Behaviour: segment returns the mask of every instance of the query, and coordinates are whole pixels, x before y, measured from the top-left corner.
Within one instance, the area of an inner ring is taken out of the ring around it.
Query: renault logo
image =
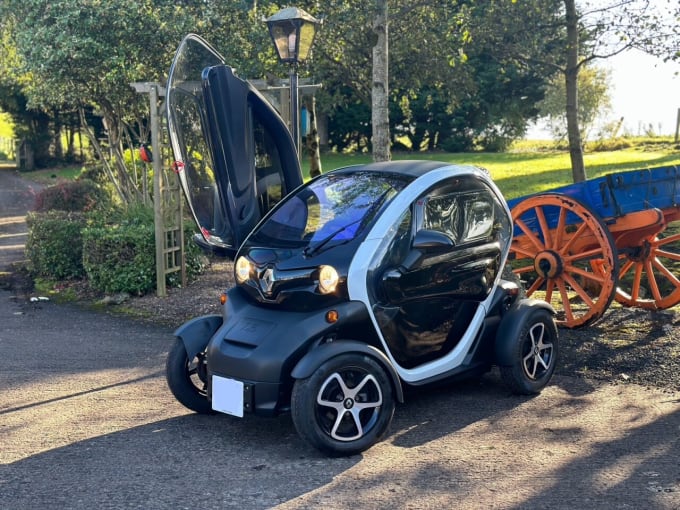
[[[265,293],[269,295],[272,293],[272,290],[275,280],[274,272],[272,268],[268,268],[262,273],[261,280],[261,286]]]

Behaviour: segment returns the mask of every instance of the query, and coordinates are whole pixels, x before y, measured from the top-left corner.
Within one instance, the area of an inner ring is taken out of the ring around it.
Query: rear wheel
[[[205,414],[212,413],[211,405],[207,397],[207,372],[205,360],[205,352],[200,352],[190,360],[183,342],[180,338],[176,338],[175,342],[168,355],[166,363],[166,380],[171,391],[177,400],[187,408],[198,413]]]
[[[549,311],[540,309],[529,315],[517,338],[507,340],[512,342],[511,351],[512,364],[500,367],[501,375],[504,382],[513,393],[526,395],[537,394],[547,385],[551,378],[555,369],[558,352],[558,334],[556,324]]]
[[[678,276],[680,272],[680,220],[670,224],[664,232],[644,239],[640,246],[623,250],[619,256],[620,262],[619,281],[615,299],[623,305],[637,307],[650,310],[666,309],[674,306],[680,302],[680,280]]]
[[[293,388],[291,405],[293,422],[300,436],[322,452],[335,456],[356,454],[369,448],[384,436],[391,422],[395,406],[392,384],[386,372],[377,361],[368,356],[355,353],[347,353],[335,357],[323,363],[309,378],[297,380]]]

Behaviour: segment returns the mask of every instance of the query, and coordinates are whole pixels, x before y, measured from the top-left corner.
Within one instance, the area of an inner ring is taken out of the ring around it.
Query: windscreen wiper
[[[341,227],[327,236],[313,247],[307,246],[303,251],[304,257],[310,257],[319,252],[323,246],[324,246],[332,240],[338,235],[346,230],[350,227],[362,221],[362,218],[361,218]],[[339,244],[344,244],[352,239],[350,238]]]

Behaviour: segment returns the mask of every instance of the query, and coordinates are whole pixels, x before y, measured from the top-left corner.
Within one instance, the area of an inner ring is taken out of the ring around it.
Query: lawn
[[[14,127],[10,117],[7,113],[0,111],[0,138],[13,138],[14,134]]]
[[[508,199],[546,190],[572,183],[570,158],[568,151],[552,151],[524,151],[500,153],[395,153],[392,158],[396,160],[411,159],[439,160],[455,164],[472,165],[482,167],[488,170],[501,190]],[[614,172],[670,165],[680,165],[680,146],[670,144],[650,145],[645,144],[619,150],[587,152],[584,157],[588,179]],[[371,157],[367,154],[340,154],[333,153],[322,155],[322,166],[324,172],[344,166],[371,162]],[[303,160],[303,173],[308,176],[308,160]]]

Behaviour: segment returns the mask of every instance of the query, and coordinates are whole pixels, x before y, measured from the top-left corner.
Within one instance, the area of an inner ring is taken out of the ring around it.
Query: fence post
[[[176,175],[163,163],[168,161],[166,155],[167,150],[166,129],[163,123],[163,117],[166,106],[164,102],[159,108],[159,100],[165,96],[165,88],[158,83],[137,82],[131,84],[137,92],[149,94],[150,122],[153,176],[153,195],[156,271],[156,295],[163,297],[167,296],[166,277],[172,273],[179,273],[182,286],[186,285],[186,266],[184,247],[182,195]]]

